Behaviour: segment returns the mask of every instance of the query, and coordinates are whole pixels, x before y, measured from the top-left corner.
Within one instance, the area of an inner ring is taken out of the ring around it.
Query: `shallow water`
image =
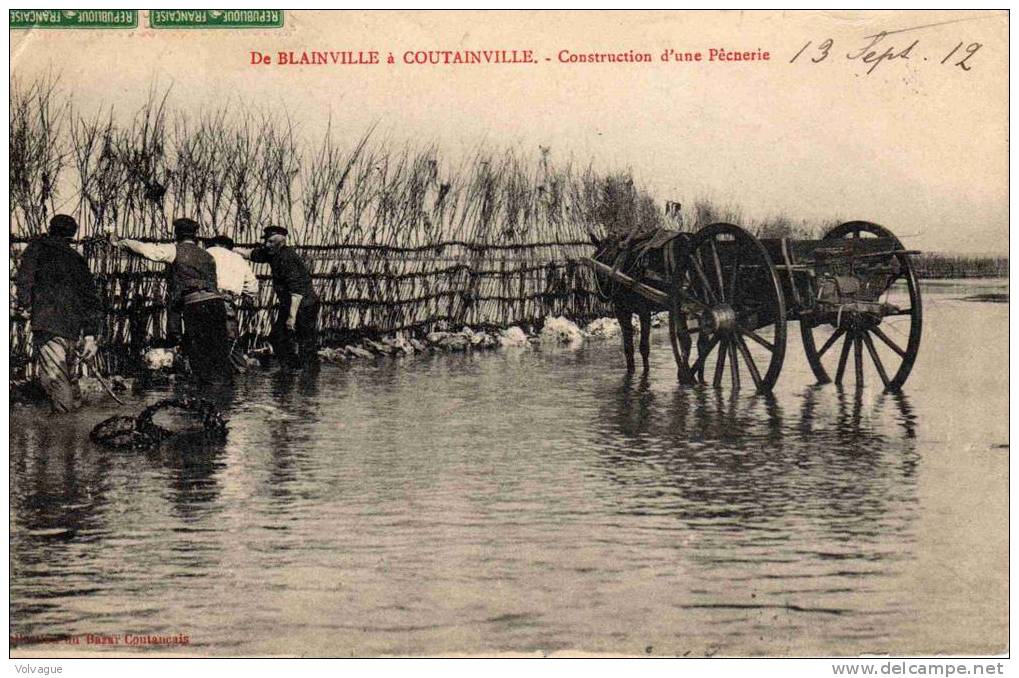
[[[169,651],[205,654],[376,655],[578,650],[632,654],[731,655],[1006,652],[1007,648],[1007,539],[1008,511],[1007,305],[962,301],[972,286],[959,284],[926,287],[923,348],[904,396],[814,386],[793,325],[783,374],[773,398],[720,395],[711,388],[679,388],[666,334],[655,332],[650,379],[626,378],[617,341],[590,343],[578,350],[515,350],[473,355],[435,355],[324,368],[317,374],[251,374],[225,400],[231,435],[223,448],[128,453],[100,450],[86,440],[90,427],[116,410],[95,408],[59,422],[22,407],[11,412],[11,633],[79,637],[81,645],[21,645],[26,652],[167,650],[124,645],[124,634],[188,635],[191,645]],[[83,634],[118,636],[116,647],[89,645]],[[133,412],[167,393],[152,393],[128,404]]]

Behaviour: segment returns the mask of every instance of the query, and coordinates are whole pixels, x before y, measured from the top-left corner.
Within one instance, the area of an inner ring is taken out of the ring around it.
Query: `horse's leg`
[[[697,344],[698,352],[697,359],[699,359],[707,350],[710,343],[710,338],[707,332],[698,332]],[[701,366],[695,378],[704,384],[704,370],[705,364],[702,360]]]
[[[633,331],[631,310],[624,304],[618,302],[614,304],[614,310],[621,329],[624,351],[628,372],[632,372],[635,370],[634,359]]]
[[[651,328],[651,314],[649,310],[642,310],[640,314],[640,352],[642,359],[644,373],[649,373],[650,334]]]
[[[676,331],[676,339],[679,345],[681,355],[685,360],[685,364],[679,364],[677,375],[679,383],[686,385],[696,383],[691,368],[691,355],[692,341],[687,330],[687,315],[680,309],[670,313],[670,324],[674,324],[676,328],[683,328]]]

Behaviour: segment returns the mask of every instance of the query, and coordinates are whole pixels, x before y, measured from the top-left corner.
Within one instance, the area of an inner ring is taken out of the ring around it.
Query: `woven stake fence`
[[[313,283],[321,298],[320,323],[323,345],[342,345],[366,336],[373,337],[400,332],[420,336],[442,323],[454,329],[540,325],[545,317],[562,315],[582,321],[611,312],[595,295],[587,269],[576,262],[577,258],[590,253],[590,243],[564,242],[493,248],[459,243],[441,243],[426,249],[404,249],[366,245],[297,247],[313,271]],[[166,305],[166,274],[162,265],[140,261],[118,252],[111,255],[106,240],[85,241],[81,248],[97,278],[97,286],[107,309],[101,337],[107,369],[117,373],[125,370],[142,349],[165,337]],[[275,314],[276,302],[265,265],[254,265],[260,284],[258,299],[239,312],[243,345],[254,348],[267,336]],[[27,368],[32,356],[30,323],[16,310],[12,316],[10,331],[12,367]],[[16,252],[24,250],[23,239],[12,243],[11,274],[16,273]]]
[[[78,246],[94,274],[107,313],[101,337],[104,366],[114,374],[128,369],[141,350],[165,336],[166,269],[110,247],[108,233],[150,242],[170,242],[172,219],[185,215],[200,221],[203,236],[227,234],[242,248],[253,246],[265,225],[280,224],[291,230],[291,242],[309,265],[321,302],[320,326],[324,345],[346,344],[360,336],[427,332],[441,322],[454,329],[540,324],[545,317],[562,315],[581,321],[611,313],[597,297],[590,272],[577,261],[593,251],[588,235],[659,222],[662,217],[651,198],[635,188],[627,173],[606,174],[553,162],[547,148],[526,159],[518,149],[493,153],[478,148],[455,166],[441,161],[436,148],[391,148],[373,140],[371,131],[344,149],[328,128],[318,144],[301,143],[288,119],[221,108],[190,117],[169,111],[165,97],[153,97],[126,125],[101,111],[89,117],[55,101],[55,82],[12,83],[11,128],[11,377],[24,373],[31,361],[30,325],[13,305],[18,257],[30,240],[44,232],[50,215],[59,212],[74,214],[80,225]],[[276,312],[266,265],[253,265],[261,283],[257,301],[240,313],[242,340],[251,347],[265,339]]]

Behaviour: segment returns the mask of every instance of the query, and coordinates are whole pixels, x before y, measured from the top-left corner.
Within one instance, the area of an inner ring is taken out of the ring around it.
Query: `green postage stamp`
[[[75,9],[67,10],[45,9],[10,9],[9,14],[10,29],[33,28],[52,28],[75,29],[81,28],[102,29],[115,29],[136,28],[138,24],[138,10]]]
[[[148,27],[156,29],[279,28],[284,25],[284,10],[257,9],[160,9],[148,11]],[[139,24],[139,10],[110,10],[80,9],[74,10],[40,9],[36,10],[12,9],[9,13],[9,28],[14,29],[53,28],[73,29],[80,28],[103,29],[137,28]]]

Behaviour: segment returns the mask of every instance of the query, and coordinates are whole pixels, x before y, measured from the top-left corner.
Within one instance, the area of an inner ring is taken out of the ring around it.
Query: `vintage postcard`
[[[10,654],[16,657],[203,657],[556,656],[753,657],[970,656],[981,674],[1009,649],[1008,184],[1008,11],[387,11],[10,9],[10,265],[9,396]]]

